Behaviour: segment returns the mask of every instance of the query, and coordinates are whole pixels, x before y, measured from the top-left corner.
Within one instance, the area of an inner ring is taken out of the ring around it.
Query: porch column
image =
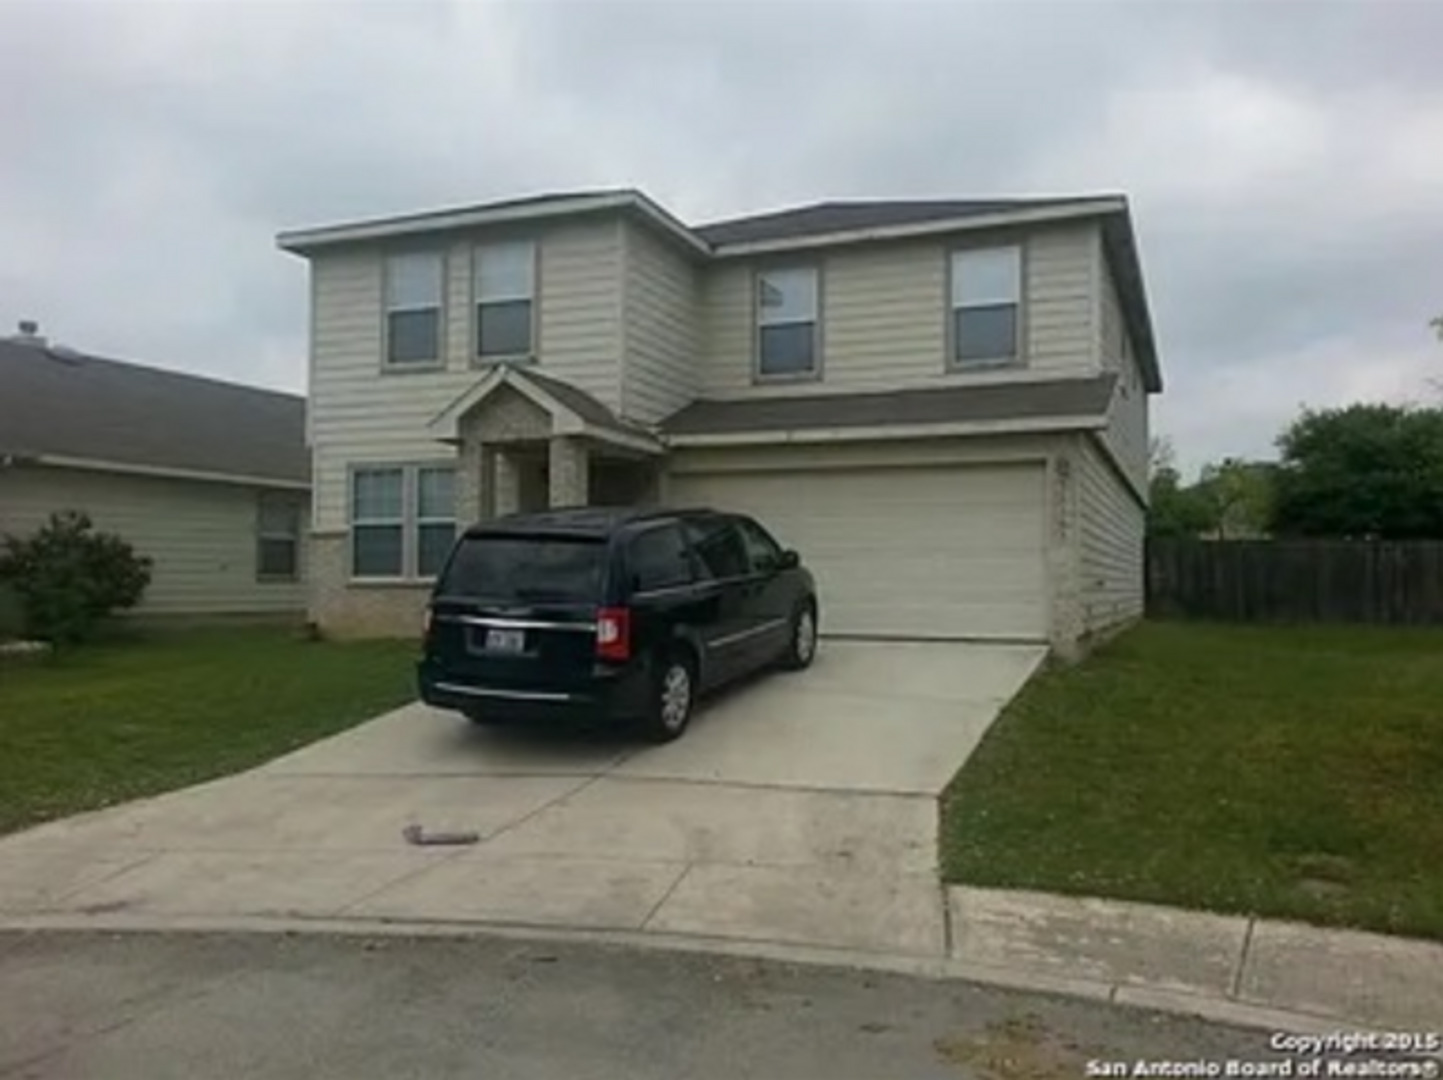
[[[495,471],[495,451],[478,438],[468,437],[463,441],[458,455],[457,500],[457,517],[463,528],[472,523],[490,517]]]
[[[549,441],[549,502],[551,507],[580,506],[589,504],[589,452],[584,442],[575,436],[553,436]]]
[[[499,447],[494,450],[494,491],[492,504],[495,516],[502,516],[520,511],[521,506],[521,476],[518,462],[514,452]]]

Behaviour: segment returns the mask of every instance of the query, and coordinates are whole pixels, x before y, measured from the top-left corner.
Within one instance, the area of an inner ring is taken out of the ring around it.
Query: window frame
[[[382,254],[381,309],[381,347],[380,366],[383,373],[431,372],[446,368],[447,289],[449,276],[449,255],[444,249],[430,248],[408,248],[387,251]],[[392,308],[390,297],[390,286],[393,260],[422,256],[433,258],[439,263],[441,273],[437,300],[434,305],[412,305]],[[391,360],[391,317],[394,312],[412,312],[432,310],[433,306],[436,314],[436,355],[428,360],[396,361]]]
[[[753,267],[750,277],[752,328],[752,375],[754,384],[820,381],[823,376],[823,363],[824,275],[824,265],[821,261],[777,263]],[[763,328],[768,325],[801,325],[800,320],[777,323],[764,323],[761,296],[762,281],[767,275],[805,270],[812,275],[814,286],[814,312],[812,320],[812,365],[807,371],[767,373],[762,368],[762,350]]]
[[[1028,324],[1027,285],[1029,270],[1029,247],[1022,238],[1007,240],[996,240],[953,246],[947,249],[944,299],[945,317],[945,370],[954,373],[967,373],[1027,366],[1028,342]],[[1014,353],[1010,356],[962,360],[957,357],[957,314],[968,307],[987,307],[996,305],[972,304],[958,304],[954,301],[958,274],[958,259],[969,255],[998,250],[1015,250],[1017,254],[1017,299],[1015,303],[1015,318]]]
[[[470,247],[469,349],[472,367],[488,367],[499,363],[536,362],[539,358],[540,319],[539,311],[541,244],[528,236],[474,242]],[[483,301],[480,295],[480,274],[478,270],[482,252],[489,248],[526,246],[530,249],[530,294],[526,299],[530,306],[529,347],[523,352],[482,354],[480,336],[482,320],[481,309],[483,303],[501,304],[518,302],[521,298],[517,297]]]
[[[256,501],[256,582],[281,584],[298,582],[301,578],[302,568],[301,564],[302,554],[301,538],[303,530],[304,507],[301,499],[292,494],[280,492],[259,492]],[[266,542],[288,541],[292,547],[292,570],[288,573],[278,573],[265,571],[263,563],[263,550]],[[266,531],[265,510],[267,504],[280,505],[292,512],[293,532],[286,534]]]
[[[460,519],[454,505],[460,497],[456,487],[460,477],[459,461],[453,458],[403,462],[389,461],[351,463],[347,466],[346,491],[347,581],[356,585],[387,584],[428,584],[434,582],[444,568],[439,566],[435,573],[422,574],[419,569],[421,524],[438,524],[447,519],[459,529]],[[398,572],[393,574],[359,574],[356,569],[355,530],[357,526],[401,527],[401,557]],[[401,517],[357,520],[355,502],[355,481],[359,473],[395,471],[401,473]],[[446,519],[434,516],[422,519],[420,515],[420,472],[433,469],[450,469],[453,473],[453,517]]]

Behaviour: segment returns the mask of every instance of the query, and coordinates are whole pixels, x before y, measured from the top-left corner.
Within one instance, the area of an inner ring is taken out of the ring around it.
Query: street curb
[[[898,954],[770,941],[616,929],[586,929],[499,922],[443,920],[405,920],[355,917],[209,916],[151,916],[108,913],[96,915],[0,915],[0,933],[241,933],[278,935],[319,933],[355,937],[460,937],[481,936],[537,942],[562,942],[756,959],[807,966],[845,967],[941,980],[955,980],[1007,990],[1090,1001],[1196,1018],[1236,1027],[1303,1034],[1323,1034],[1341,1029],[1370,1030],[1372,1025],[1337,1016],[1290,1010],[1233,1000],[1084,978],[1068,978],[934,956]]]

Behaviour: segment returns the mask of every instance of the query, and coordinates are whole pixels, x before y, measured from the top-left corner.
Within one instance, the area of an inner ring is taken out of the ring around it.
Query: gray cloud
[[[1225,453],[1262,454],[1301,402],[1320,406],[1361,397],[1419,398],[1443,364],[1425,323],[1443,301],[1443,70],[1435,64],[1443,7],[1426,2],[1288,3],[774,3],[280,4],[258,0],[179,5],[13,1],[0,7],[0,322],[31,314],[75,346],[290,389],[303,387],[305,294],[302,266],[272,249],[273,232],[288,226],[592,184],[640,185],[685,218],[700,219],[820,198],[1123,190],[1134,198],[1169,388],[1155,414],[1188,466]]]

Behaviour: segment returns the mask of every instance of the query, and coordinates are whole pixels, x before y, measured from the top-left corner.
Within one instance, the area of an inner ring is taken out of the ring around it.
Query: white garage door
[[[796,548],[818,579],[823,632],[880,636],[1046,638],[1047,628],[1046,576],[1044,561],[1044,473],[1040,464],[676,475],[670,479],[669,503],[679,506],[706,505],[755,515],[786,546]]]

